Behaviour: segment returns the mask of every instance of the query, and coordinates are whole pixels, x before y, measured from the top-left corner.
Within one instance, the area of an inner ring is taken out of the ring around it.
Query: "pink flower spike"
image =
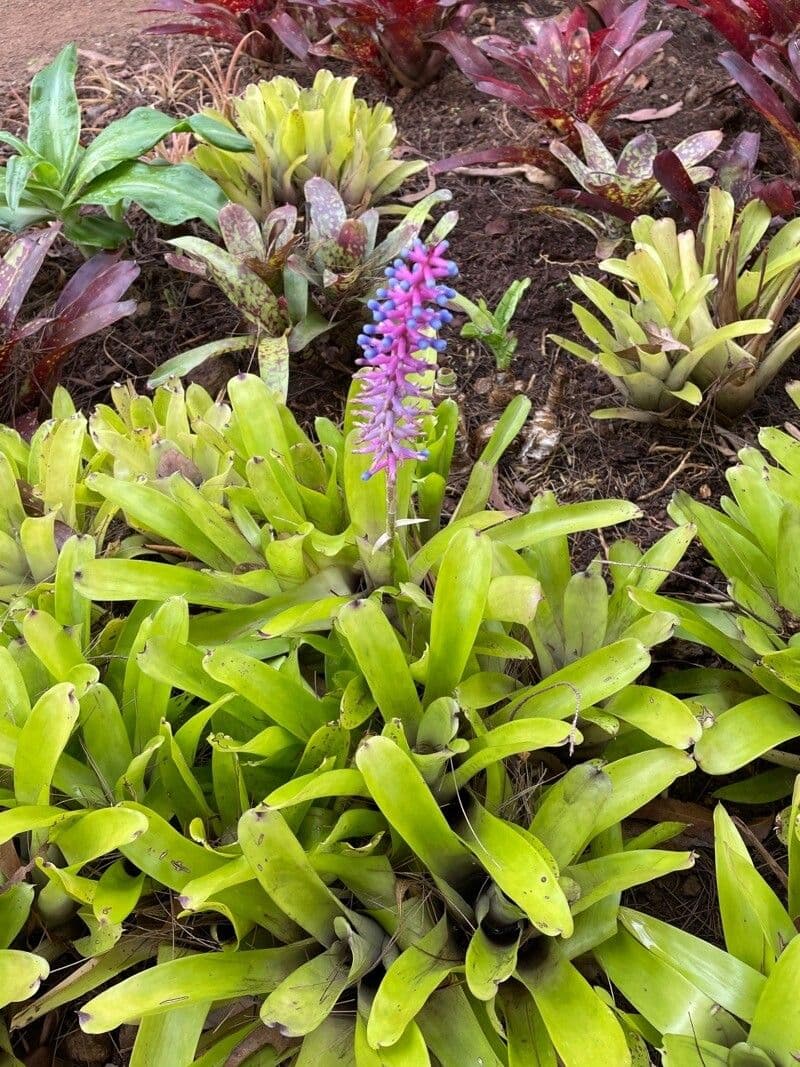
[[[390,485],[395,482],[399,462],[427,458],[427,452],[412,447],[421,435],[422,410],[410,401],[422,395],[419,387],[408,380],[409,376],[426,372],[430,365],[416,354],[430,347],[442,353],[447,342],[438,338],[438,331],[453,320],[446,306],[457,293],[442,281],[458,275],[456,264],[445,258],[447,241],[428,247],[418,238],[385,272],[388,282],[367,305],[373,313],[373,323],[365,326],[357,341],[365,355],[356,362],[364,368],[360,373],[362,388],[359,398],[359,453],[373,455],[374,461],[363,477],[367,478],[384,469]]]

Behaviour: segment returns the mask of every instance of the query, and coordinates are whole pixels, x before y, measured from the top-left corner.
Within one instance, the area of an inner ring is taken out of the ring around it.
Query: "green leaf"
[[[75,86],[75,77],[77,69],[77,50],[75,44],[68,44],[58,55],[53,62],[41,70],[33,79],[31,84],[28,120],[28,143],[31,149],[54,166],[64,187],[78,153],[80,130],[80,111]]]
[[[394,1045],[402,1035],[436,990],[461,961],[449,939],[448,921],[445,916],[414,945],[407,948],[389,965],[374,997],[367,1024],[367,1039],[371,1048],[376,1049]]]
[[[765,695],[744,701],[717,716],[713,724],[704,730],[695,747],[694,754],[698,764],[705,773],[717,775],[728,774],[752,762],[768,750],[800,735],[800,718],[787,703],[773,696]]]
[[[203,661],[204,668],[210,677],[226,686],[263,711],[266,717],[302,740],[307,741],[316,730],[332,717],[330,705],[320,700],[304,685],[294,679],[289,672],[279,670],[239,652],[235,648],[222,646],[207,654]]]
[[[78,718],[79,705],[74,686],[68,683],[62,683],[51,688],[37,701],[19,734],[14,767],[14,790],[19,803],[41,805],[49,802],[51,784],[57,765]]]
[[[77,204],[97,205],[112,209],[119,204],[136,203],[157,221],[170,225],[178,225],[190,219],[199,218],[214,230],[218,229],[217,218],[219,211],[226,203],[226,199],[218,185],[196,168],[188,164],[161,166],[137,162],[125,162],[96,178],[83,189]]]
[[[294,835],[280,812],[261,806],[245,812],[239,822],[238,839],[243,852],[260,884],[280,908],[291,918],[310,933],[323,945],[329,946],[335,941],[334,920],[346,914],[343,906],[314,871],[302,846]]]
[[[631,1067],[631,1058],[622,1028],[612,1012],[595,993],[584,977],[568,961],[561,961],[542,975],[523,967],[518,970],[518,977],[530,991],[564,1067],[585,1067],[589,1063],[594,1067]]]
[[[463,989],[458,985],[450,985],[437,990],[430,998],[417,1018],[417,1024],[421,1030],[428,1048],[435,1056],[441,1067],[465,1067],[469,1065],[484,1067],[504,1067],[503,1062],[495,1051]],[[624,1067],[622,1062],[614,1067]]]
[[[795,936],[778,959],[767,981],[757,1006],[749,1037],[752,1044],[767,1053],[777,1067],[794,1067],[800,1047],[800,1017],[792,1004],[793,994],[800,982],[800,937]]]
[[[94,179],[124,162],[137,160],[176,129],[189,126],[194,120],[177,120],[151,107],[140,107],[134,109],[124,116],[109,123],[86,148],[71,184],[71,199],[79,196],[84,187]]]
[[[462,530],[450,543],[443,556],[434,591],[428,661],[428,677],[423,702],[426,706],[438,697],[451,695],[462,678],[483,618],[491,577],[493,555],[491,541],[477,531]]]
[[[604,704],[604,711],[624,721],[666,745],[686,750],[700,739],[703,732],[701,724],[685,703],[673,695],[648,686],[631,685]]]
[[[676,969],[697,988],[732,1014],[748,1022],[752,1020],[766,980],[760,973],[723,950],[652,916],[622,907],[619,917],[626,930],[652,954],[665,964]]]
[[[547,789],[530,825],[530,832],[549,850],[559,867],[567,865],[583,850],[612,791],[612,783],[599,761],[591,761],[571,768],[556,782]]]
[[[613,525],[641,517],[640,509],[625,500],[601,500],[555,506],[515,518],[490,531],[488,535],[492,540],[516,549],[528,548],[550,538]]]
[[[715,997],[709,996],[671,965],[670,961],[651,953],[625,930],[621,929],[617,935],[596,948],[594,952],[610,980],[658,1032],[689,1035],[697,1039],[730,1044],[745,1038],[745,1032],[735,1018],[721,1007]]]
[[[570,936],[573,930],[573,923],[568,902],[558,882],[558,873],[544,847],[521,828],[491,814],[478,803],[471,805],[463,834],[465,842],[501,891],[524,912],[534,927],[548,936]]]
[[[124,1023],[163,1013],[174,1006],[186,1007],[206,1002],[264,995],[268,993],[305,961],[309,943],[302,942],[292,946],[233,953],[204,953],[167,962],[127,978],[89,1001],[78,1014],[81,1027],[87,1034],[109,1032]]]
[[[411,739],[415,738],[418,724],[422,714],[422,706],[406,658],[398,637],[380,604],[373,599],[358,599],[344,606],[338,616],[337,625],[350,646],[358,666],[365,678],[375,701],[385,721],[399,719]]]
[[[208,360],[224,354],[243,350],[253,345],[253,338],[249,335],[221,339],[198,346],[171,358],[158,366],[148,379],[147,384],[148,389],[154,389],[163,384],[173,376],[183,378]]]
[[[719,904],[726,946],[733,955],[755,969],[765,974],[771,973],[780,954],[796,935],[794,925],[782,904],[755,867],[737,830],[722,806],[718,805],[714,813],[715,847],[715,864]]]
[[[129,1062],[129,1067],[149,1067],[161,1063],[169,1063],[171,1067],[188,1067],[195,1062],[195,1053],[211,1003],[207,1001],[187,1006],[174,1006],[168,1011],[144,1018],[139,1027]]]
[[[375,803],[390,824],[433,874],[456,886],[476,869],[469,851],[448,824],[441,810],[413,761],[387,736],[366,737],[357,750],[355,759]]]
[[[42,957],[33,953],[8,949],[0,949],[0,1008],[5,1008],[9,1003],[27,1000],[36,993],[41,982],[48,976],[50,969],[48,962]]]

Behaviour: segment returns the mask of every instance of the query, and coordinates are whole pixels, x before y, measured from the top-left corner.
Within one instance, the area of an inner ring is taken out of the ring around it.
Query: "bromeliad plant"
[[[600,138],[589,125],[580,122],[575,124],[583,151],[583,160],[562,141],[551,141],[550,151],[569,171],[581,187],[581,191],[559,190],[555,195],[592,211],[598,211],[629,223],[666,195],[652,170],[658,151],[656,138],[649,132],[637,136],[627,143],[616,162]],[[722,132],[708,130],[687,137],[672,150],[685,168],[693,185],[714,177],[713,168],[697,165],[717,149],[722,140]]]
[[[391,108],[381,103],[371,107],[366,101],[354,98],[355,78],[338,78],[325,69],[317,73],[312,88],[301,89],[293,79],[282,77],[249,85],[244,94],[233,101],[231,122],[218,113],[210,112],[204,117],[225,123],[234,135],[238,130],[252,144],[252,151],[232,153],[210,144],[197,146],[193,163],[217,182],[232,202],[241,204],[261,223],[276,206],[287,204],[302,205],[305,182],[317,175],[334,185],[349,212],[360,212],[395,192],[406,179],[426,167],[422,161],[403,162],[393,157],[397,132]]]
[[[59,560],[53,598],[12,604],[0,658],[8,680],[0,723],[0,764],[14,769],[0,818],[0,839],[20,858],[18,879],[38,927],[64,935],[75,918],[85,927],[74,948],[98,965],[79,971],[16,1012],[17,1028],[80,996],[80,1025],[90,1033],[140,1021],[136,1055],[216,1063],[265,1024],[284,1035],[284,1061],[298,1066],[338,1045],[367,1063],[378,1057],[455,1067],[478,1060],[500,1067],[524,1055],[531,1027],[544,1054],[569,1066],[632,1067],[630,1025],[586,978],[584,957],[613,934],[622,890],[690,865],[691,854],[654,848],[676,831],[674,824],[657,827],[644,841],[623,842],[619,822],[694,767],[677,747],[643,748],[608,764],[577,765],[541,792],[532,814],[517,787],[549,751],[581,743],[576,716],[628,690],[650,662],[645,647],[632,635],[531,685],[520,685],[515,665],[532,657],[525,638],[542,594],[523,554],[566,534],[633,517],[637,510],[614,500],[559,507],[547,500],[528,516],[485,511],[494,464],[527,410],[511,410],[476,467],[454,516],[442,521],[441,508],[457,413],[448,401],[433,416],[408,413],[422,398],[399,379],[427,368],[400,358],[438,328],[452,270],[442,248],[417,245],[393,274],[364,345],[373,377],[354,391],[344,437],[320,421],[329,490],[312,491],[310,481],[326,483],[312,447],[258,378],[239,377],[230,383],[230,409],[197,390],[160,389],[153,402],[117,391],[117,414],[100,410],[92,420],[97,470],[84,484],[138,522],[146,502],[157,540],[139,542],[138,551],[171,553],[163,534],[209,569],[138,559],[97,559],[92,539],[73,538]],[[143,917],[159,914],[158,893],[178,894],[185,943],[172,927],[142,931]],[[12,996],[27,997],[47,964],[0,952],[0,966],[20,965]],[[260,1015],[237,1009],[228,1028],[200,1035],[211,1008],[255,995]],[[356,537],[347,580],[341,517],[327,538],[316,536],[337,502],[346,505]],[[97,620],[97,601],[133,602],[129,619]],[[158,1025],[167,1000],[182,1023],[179,1035]],[[229,938],[228,951],[195,953],[198,933],[206,942]],[[392,295],[408,294],[409,316],[393,315]],[[329,559],[309,578],[302,568],[326,548]],[[315,523],[297,527],[294,507],[314,509]],[[157,956],[157,965],[120,981],[125,972]],[[268,530],[254,518],[260,507],[271,516]],[[344,469],[344,498],[339,498],[336,470]]]
[[[641,216],[631,226],[636,248],[625,260],[613,259],[600,264],[607,273],[622,279],[629,298],[621,298],[599,281],[575,275],[573,281],[609,322],[611,331],[589,309],[573,303],[573,312],[593,348],[559,337],[553,338],[563,349],[605,370],[625,399],[625,407],[597,410],[595,418],[623,417],[649,421],[711,401],[719,413],[730,418],[744,411],[800,346],[800,328],[793,327],[776,339],[777,328],[800,287],[800,222],[793,220],[782,227],[759,254],[759,246],[771,222],[771,212],[760,200],[752,201],[736,216],[731,195],[712,188],[700,231],[677,233],[675,221]]]
[[[502,372],[508,370],[518,345],[518,339],[509,327],[520,302],[531,283],[531,278],[523,278],[512,282],[500,300],[495,311],[491,310],[484,299],[480,298],[477,304],[459,293],[453,302],[453,306],[468,316],[468,320],[462,328],[460,335],[462,338],[477,339],[488,348],[494,358],[498,370]]]
[[[721,805],[714,814],[717,895],[725,941],[724,950],[643,913],[621,908],[619,932],[595,953],[609,980],[637,1010],[642,1029],[662,1052],[664,1067],[788,1067],[796,1061],[800,1035],[796,1012],[788,1009],[789,999],[800,978],[800,938],[796,932],[800,911],[800,783],[787,814],[785,833],[788,856],[788,900],[784,903],[757,870],[734,823]]]
[[[20,410],[37,402],[40,393],[51,385],[67,356],[80,341],[132,313],[137,306],[134,300],[120,300],[140,272],[135,262],[121,261],[116,255],[98,254],[78,269],[61,292],[52,308],[25,323],[18,321],[24,301],[61,229],[60,225],[52,224],[46,228],[14,239],[0,264],[0,375],[17,381],[16,408]]]
[[[436,44],[436,34],[446,31],[459,34],[466,27],[477,5],[476,0],[300,0],[301,4],[310,9],[326,22],[331,31],[330,36],[311,47],[312,54],[343,61],[353,66],[358,74],[366,74],[384,83],[395,83],[407,88],[418,89],[430,83],[439,73],[448,54]]]
[[[28,605],[52,602],[56,583],[64,596],[66,578],[58,580],[59,558],[68,541],[72,542],[71,553],[94,538],[93,543],[102,542],[102,532],[111,516],[107,510],[98,512],[88,504],[85,479],[94,457],[85,417],[77,412],[67,394],[60,387],[55,390],[52,418],[39,425],[29,443],[9,427],[0,427],[0,604],[5,605],[21,597],[27,598]]]
[[[75,86],[77,50],[70,44],[32,81],[26,140],[0,130],[0,141],[10,146],[14,154],[0,171],[0,228],[17,232],[49,220],[61,220],[65,237],[83,248],[115,248],[132,233],[123,218],[128,206],[134,202],[159,222],[175,225],[197,217],[215,229],[218,212],[226,199],[217,185],[189,164],[172,165],[140,162],[138,158],[175,131],[189,131],[233,153],[251,148],[248,140],[205,115],[178,120],[151,108],[137,108],[109,125],[85,148],[80,145],[81,117]],[[85,207],[103,207],[105,215],[84,214]]]
[[[436,40],[451,53],[460,68],[480,90],[516,107],[574,145],[577,121],[599,131],[628,93],[624,83],[672,37],[670,31],[660,31],[635,40],[646,16],[648,0],[638,0],[627,6],[618,0],[589,5],[604,23],[602,30],[590,31],[587,7],[579,6],[553,18],[526,20],[524,24],[532,39],[528,45],[495,35],[472,40],[451,30],[441,33]],[[466,154],[436,165],[440,169],[469,162],[530,161],[544,168],[552,167],[552,159],[546,149],[513,146]],[[498,77],[497,63],[511,70],[513,81]]]
[[[695,12],[703,18],[729,41],[739,55],[750,60],[754,49],[768,41],[782,47],[790,35],[796,31],[800,17],[800,4],[795,0],[739,0],[735,3],[727,3],[723,0],[668,0],[675,6]]]
[[[451,198],[448,191],[437,191],[418,203],[380,244],[376,244],[379,217],[376,209],[370,209],[357,218],[347,218],[345,205],[334,187],[318,176],[306,182],[306,233],[297,233],[298,210],[292,205],[275,208],[261,227],[242,205],[228,204],[218,218],[226,251],[201,238],[185,237],[172,242],[183,254],[168,257],[173,266],[212,278],[250,324],[252,333],[206,344],[167,361],[150,379],[150,385],[160,384],[172,375],[184,375],[211,357],[248,348],[256,348],[260,373],[278,398],[285,400],[288,386],[290,355],[303,351],[315,338],[337,326],[346,328],[363,310],[385,268],[417,237],[432,206]],[[434,243],[450,231],[458,216],[452,211],[441,219],[429,236]]]
[[[12,616],[23,638],[0,650],[11,691],[11,717],[0,718],[0,762],[15,769],[0,818],[0,839],[37,873],[16,875],[38,926],[65,936],[77,919],[87,931],[74,941],[77,952],[95,962],[16,1011],[17,1029],[80,997],[80,1024],[86,1032],[107,1032],[125,1021],[140,1023],[136,1046],[151,1056],[222,1057],[265,1024],[284,1034],[286,1062],[299,1065],[333,1043],[360,1054],[457,1067],[480,1058],[499,1067],[522,1053],[531,1024],[542,1047],[569,1067],[582,1067],[590,1050],[601,1067],[631,1065],[625,1017],[611,1009],[585,976],[582,957],[614,933],[620,891],[691,864],[691,854],[652,848],[676,830],[670,825],[625,848],[618,822],[693,767],[687,754],[667,749],[649,750],[609,764],[577,766],[541,793],[533,814],[515,798],[515,753],[524,753],[528,769],[549,751],[580,740],[568,710],[554,709],[549,683],[522,706],[507,707],[499,680],[519,653],[509,632],[536,611],[531,583],[500,565],[514,550],[475,527],[455,528],[405,583],[367,598],[331,597],[320,584],[317,603],[273,597],[271,618],[238,642],[201,639],[184,597],[156,593],[157,577],[127,590],[163,601],[135,607],[122,627],[112,619],[89,641],[92,605],[77,593],[48,612],[19,610]],[[168,891],[178,896],[186,940],[171,926],[142,931],[142,917],[158,914],[157,896]],[[236,1009],[230,1026],[200,1035],[211,1007],[255,995],[260,1015]],[[13,1000],[24,999],[48,965],[36,957],[9,987]],[[159,1033],[157,1017],[168,999],[181,1020],[191,1014],[195,1025]],[[71,564],[78,583],[101,571],[89,555]],[[595,678],[608,690],[626,683],[606,667]],[[222,938],[227,927],[228,951],[188,951]],[[158,965],[124,979],[125,972],[152,960],[161,945]],[[23,962],[15,948],[0,954],[0,967]],[[583,1025],[576,1029],[570,1004],[579,1004]],[[485,1025],[490,1016],[504,1021],[497,1033]],[[111,560],[121,579],[127,561]]]
[[[259,60],[278,61],[284,48],[305,63],[314,62],[309,52],[310,42],[306,32],[313,27],[314,20],[300,12],[297,4],[287,3],[282,0],[157,0],[143,11],[147,13],[177,16],[176,20],[147,27],[146,33],[171,35],[182,34],[201,36],[230,46],[235,49],[240,47]]]
[[[750,63],[735,52],[726,52],[720,58],[720,62],[728,73],[746,93],[752,105],[776,131],[782,139],[789,154],[789,162],[795,177],[800,176],[800,127],[795,116],[800,103],[800,36],[793,36],[785,49],[779,51],[774,45],[764,45],[754,52]],[[795,16],[793,29],[797,29],[797,16]],[[767,78],[774,83],[778,90],[768,83]]]

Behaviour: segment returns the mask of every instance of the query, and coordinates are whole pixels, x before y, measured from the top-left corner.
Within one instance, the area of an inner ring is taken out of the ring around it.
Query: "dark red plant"
[[[66,284],[52,309],[46,314],[24,323],[17,322],[24,301],[60,229],[60,225],[52,225],[46,229],[30,232],[15,239],[0,264],[0,377],[21,367],[23,378],[19,396],[23,404],[36,392],[46,389],[56,377],[66,357],[78,342],[134,312],[136,306],[135,300],[120,300],[140,272],[136,262],[121,260],[118,254],[101,253],[84,263]],[[18,350],[24,341],[22,358],[18,360]]]
[[[437,76],[446,58],[446,53],[434,42],[437,34],[445,30],[455,33],[463,30],[478,3],[474,0],[297,0],[316,13],[330,28],[330,35],[312,47],[312,54],[337,59],[353,65],[358,73],[367,74],[385,83],[396,83],[415,90],[429,83]]]
[[[627,6],[619,0],[598,0],[551,18],[526,20],[524,24],[532,39],[527,45],[494,34],[473,40],[449,29],[436,37],[478,89],[520,109],[569,141],[574,140],[576,121],[581,121],[599,131],[630,90],[625,84],[630,75],[650,59],[672,35],[669,31],[654,32],[636,40],[647,13],[648,0],[638,0]],[[528,161],[552,167],[545,151],[515,147],[456,157],[438,164],[436,170],[471,162]],[[590,16],[601,24],[600,29],[590,29]],[[501,77],[497,69],[503,67],[511,73],[509,78]]]
[[[779,95],[765,79],[770,78],[787,98],[800,108],[800,36],[795,36],[789,41],[783,55],[774,45],[765,45],[753,52],[751,64],[734,52],[725,52],[720,58],[720,62],[728,73],[748,95],[753,106],[779,134],[787,148],[793,173],[800,178],[800,125]]]
[[[751,58],[755,48],[768,41],[781,44],[800,26],[800,0],[668,0],[672,5],[694,12],[704,19],[729,41],[735,50],[747,59]]]
[[[146,32],[156,34],[190,34],[208,38],[235,48],[244,41],[244,49],[257,59],[275,59],[284,48],[304,62],[312,62],[309,52],[311,43],[304,27],[291,10],[297,6],[280,0],[154,0],[153,6],[141,10],[145,13],[153,13],[179,16],[176,20],[148,27]]]

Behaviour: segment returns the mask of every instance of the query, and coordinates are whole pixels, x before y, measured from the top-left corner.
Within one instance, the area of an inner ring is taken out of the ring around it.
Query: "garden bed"
[[[798,411],[783,387],[798,375],[792,360],[750,409],[732,422],[715,422],[708,407],[677,423],[595,420],[591,412],[615,402],[609,379],[557,347],[548,335],[579,336],[569,303],[581,297],[570,281],[570,272],[601,278],[592,235],[545,213],[553,198],[523,173],[478,174],[459,171],[437,176],[436,186],[449,189],[460,221],[450,237],[450,252],[460,268],[459,288],[473,300],[483,296],[492,308],[516,278],[533,279],[512,323],[519,345],[508,373],[500,376],[488,349],[451,331],[444,363],[456,376],[450,392],[460,411],[455,457],[447,480],[445,515],[457,507],[476,461],[508,403],[520,395],[530,398],[534,412],[546,411],[555,437],[545,457],[531,458],[534,443],[522,432],[502,457],[487,501],[494,510],[524,514],[538,494],[551,492],[564,504],[619,498],[636,505],[642,513],[625,526],[625,535],[648,549],[676,525],[666,510],[676,489],[716,507],[728,489],[726,474],[741,448],[757,445],[761,428],[795,422]],[[215,236],[202,223],[190,222],[169,233],[135,207],[128,218],[135,233],[126,250],[142,270],[127,296],[138,303],[135,313],[79,346],[65,366],[60,380],[84,414],[109,401],[113,384],[129,380],[141,394],[156,367],[188,349],[238,332],[240,315],[211,282],[177,272],[164,260],[168,236]],[[655,2],[646,28],[669,28],[674,37],[636,79],[636,90],[623,111],[650,109],[658,116],[648,121],[616,119],[603,137],[615,156],[625,142],[648,127],[665,147],[701,130],[722,129],[726,145],[744,129],[761,129],[761,177],[789,178],[786,154],[777,137],[747,109],[717,61],[719,41],[700,18]],[[209,102],[209,83],[224,76],[228,54],[200,40],[129,37],[124,33],[92,40],[82,56],[78,84],[88,134],[94,134],[135,107],[152,105],[173,115],[189,117]],[[671,819],[692,823],[669,846],[696,850],[698,863],[627,893],[625,903],[718,945],[724,943],[717,905],[712,808],[714,791],[742,777],[736,773],[713,776],[697,772],[676,782],[668,800],[657,797],[625,827],[632,834]],[[391,96],[403,154],[433,163],[454,153],[501,144],[531,144],[539,130],[520,113],[482,94],[449,62],[440,78],[415,94],[403,89]],[[339,424],[360,351],[333,336],[313,343],[292,362],[287,405],[307,433],[321,416]],[[128,1063],[134,1036],[127,1026],[109,1036],[82,1034],[69,1007],[36,1021],[13,1048],[25,1064]],[[786,850],[770,832],[778,806],[772,800],[760,805],[728,806],[742,827],[756,867],[779,894]],[[665,595],[716,604],[724,594],[727,577],[708,561],[708,550],[695,541],[663,586]],[[49,255],[28,300],[31,313],[46,307],[83,258],[63,242]],[[654,649],[650,679],[678,667],[721,668],[725,653],[672,639]],[[189,376],[215,396],[222,396],[229,379],[239,371],[258,372],[256,359],[225,355]],[[18,54],[15,78],[0,87],[0,126],[22,136],[27,118]],[[165,928],[180,922],[178,898],[165,893],[137,916],[141,932],[162,936]],[[499,2],[480,17],[479,32],[519,33],[519,14],[532,14],[527,4]],[[236,71],[240,84],[282,73],[309,84],[309,72],[293,59],[270,67],[243,56]],[[573,538],[572,566],[584,567],[608,542],[587,523]],[[182,940],[205,950],[219,936],[201,921],[181,932]],[[0,415],[11,422],[18,379],[10,375],[2,390]],[[358,91],[372,103],[386,97],[373,83],[363,79]],[[146,548],[185,561],[192,553],[159,543]],[[401,191],[420,195],[430,179],[425,171]],[[538,18],[557,12],[561,5],[536,4]],[[571,756],[545,765],[558,772],[573,765]],[[45,419],[51,399],[46,394],[34,411]],[[795,307],[787,313],[784,330],[799,318]],[[27,434],[37,419],[19,425]],[[132,531],[120,528],[118,542]]]

